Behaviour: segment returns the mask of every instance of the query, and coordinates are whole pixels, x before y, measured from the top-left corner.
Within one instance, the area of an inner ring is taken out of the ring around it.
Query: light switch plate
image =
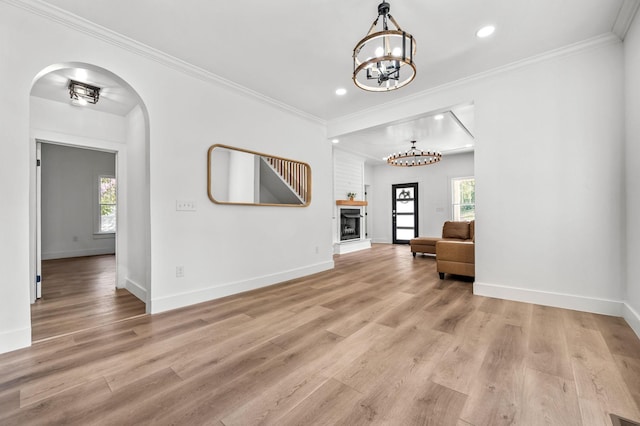
[[[177,200],[176,203],[176,211],[196,211],[197,209],[196,203],[195,201],[191,201]]]

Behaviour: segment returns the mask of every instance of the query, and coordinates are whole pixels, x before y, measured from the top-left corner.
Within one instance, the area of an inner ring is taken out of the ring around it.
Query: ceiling
[[[96,86],[100,88],[100,97],[97,103],[89,107],[95,110],[125,116],[138,104],[138,99],[129,89],[124,87],[116,80],[102,72],[88,68],[63,68],[47,73],[35,82],[30,95],[59,102],[70,103],[70,96],[68,87],[70,80],[74,80]]]
[[[475,144],[474,136],[475,122],[474,108],[473,104],[466,104],[447,110],[439,111],[405,120],[385,124],[342,136],[333,140],[337,148],[364,157],[369,164],[384,164],[389,154],[404,152],[411,148],[411,141],[416,141],[416,148],[425,151],[440,151],[443,156],[473,151]]]
[[[391,13],[405,31],[410,32],[417,40],[416,78],[410,85],[394,92],[370,93],[357,88],[351,80],[353,47],[366,33],[377,14],[378,0],[279,0],[264,2],[242,0],[228,1],[192,0],[186,3],[152,0],[127,1],[123,0],[47,0],[46,2],[120,34],[318,118],[326,121],[409,96],[460,79],[591,38],[610,33],[637,10],[637,0],[390,0]],[[408,145],[409,137],[423,143],[422,135],[434,135],[422,149],[435,149],[442,143],[443,151],[460,149],[470,141],[461,139],[462,145],[445,146],[446,128],[458,133],[448,114],[441,131],[431,128],[435,121],[426,116],[341,138],[340,148],[355,151],[368,140],[368,148],[394,136],[396,142]],[[485,39],[476,38],[475,32],[485,24],[495,24],[497,32]],[[34,95],[47,97],[51,88],[38,87]],[[366,151],[371,158],[379,158],[382,149]],[[334,91],[340,87],[348,89],[344,96],[337,96]],[[52,85],[65,74],[59,73],[50,77]],[[472,107],[468,107],[461,115],[472,113]]]

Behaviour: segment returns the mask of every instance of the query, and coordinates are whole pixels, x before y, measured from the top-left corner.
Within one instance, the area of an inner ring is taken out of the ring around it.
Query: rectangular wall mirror
[[[281,206],[296,206],[301,207],[308,206],[311,200],[311,167],[306,163],[243,149],[220,144],[215,144],[208,149],[208,195],[212,202],[219,204]]]

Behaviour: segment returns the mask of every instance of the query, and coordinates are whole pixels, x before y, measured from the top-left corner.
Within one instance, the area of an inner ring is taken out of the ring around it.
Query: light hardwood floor
[[[44,339],[111,323],[145,313],[145,304],[126,290],[115,288],[116,274],[115,255],[96,256],[47,260],[42,263],[43,287],[42,298],[31,304],[32,338],[34,342]]]
[[[640,341],[623,319],[474,296],[471,281],[438,278],[433,257],[412,257],[408,246],[374,245],[372,250],[336,256],[336,269],[274,286],[162,314],[146,316],[39,343],[30,348],[0,355],[0,424],[108,424],[307,425],[324,424],[457,425],[545,424],[566,425],[607,425],[609,412],[640,421]]]

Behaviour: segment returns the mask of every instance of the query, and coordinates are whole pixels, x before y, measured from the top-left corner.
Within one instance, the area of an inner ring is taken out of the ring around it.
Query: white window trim
[[[111,178],[116,179],[115,175],[108,173],[97,174],[95,181],[94,188],[94,226],[93,239],[102,239],[115,238],[117,231],[117,224],[116,227],[116,232],[106,232],[100,230],[100,194],[100,182],[101,178]],[[116,188],[116,224],[117,222],[117,211],[118,207],[117,192]]]
[[[455,192],[454,184],[455,186],[455,181],[461,180],[472,179],[476,180],[474,175],[469,175],[467,176],[456,176],[450,178],[450,193],[449,200],[450,216],[451,220],[455,220],[455,210],[456,212],[455,205],[453,197]],[[475,215],[475,202],[474,205],[474,217]]]

